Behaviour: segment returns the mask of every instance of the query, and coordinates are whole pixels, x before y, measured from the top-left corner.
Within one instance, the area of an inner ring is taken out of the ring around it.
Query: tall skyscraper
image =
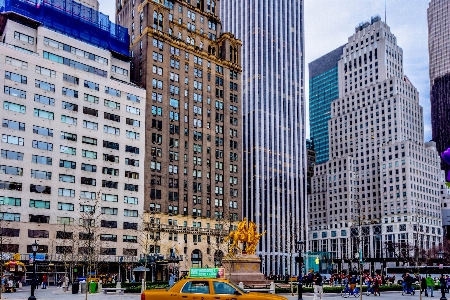
[[[72,2],[64,10],[46,2],[38,4],[23,0],[0,1],[0,37],[2,41],[0,54],[2,103],[0,114],[2,121],[0,171],[0,218],[3,235],[2,252],[31,254],[31,245],[38,238],[39,254],[48,256],[51,261],[61,261],[63,256],[74,253],[74,257],[91,253],[99,254],[102,261],[115,260],[115,256],[123,256],[125,261],[137,260],[141,251],[137,244],[138,228],[142,223],[144,192],[144,180],[145,90],[130,83],[129,47],[127,30],[110,22],[108,17],[91,8]],[[95,228],[95,233],[89,234],[85,232],[86,222]],[[89,240],[96,244],[89,249],[83,246]],[[99,218],[86,217],[90,212]],[[61,268],[61,263],[55,263],[55,267]],[[60,1],[66,5],[70,1]]]
[[[450,49],[450,5],[449,1],[443,0],[431,0],[427,11],[428,17],[428,35],[430,87],[431,116],[432,126],[432,139],[436,142],[438,152],[441,153],[450,147]],[[441,166],[447,173],[450,169],[450,165],[442,161]]]
[[[343,49],[338,66],[339,80],[339,98],[332,102],[329,124],[329,161],[316,165],[309,200],[310,250],[314,252],[329,252],[340,270],[350,269],[350,263],[360,261],[355,254],[361,251],[363,259],[371,258],[372,270],[381,270],[383,261],[395,260],[411,248],[428,249],[442,242],[440,160],[434,142],[424,143],[423,114],[418,92],[403,72],[403,51],[397,44],[397,40],[388,26],[376,16],[369,22],[360,24]]]
[[[316,163],[322,163],[328,160],[329,143],[328,138],[328,121],[331,117],[331,103],[339,97],[338,74],[338,61],[341,59],[343,46],[336,49],[317,59],[309,64],[309,109],[310,131],[310,136],[313,143],[316,154]]]
[[[267,230],[267,234],[262,237],[257,253],[261,256],[263,272],[280,274],[286,272],[295,273],[292,255],[295,251],[295,242],[305,238],[301,233],[305,231],[306,175],[306,154],[304,86],[304,53],[303,0],[267,1],[258,1],[222,0],[221,4],[222,18],[225,30],[235,33],[237,38],[243,41],[241,61],[243,69],[243,86],[242,90],[244,155],[243,160],[243,203],[244,216],[256,222],[261,231]]]
[[[184,257],[179,271],[186,271],[191,267],[200,267],[220,265],[221,259],[228,249],[219,242],[234,222],[242,219],[241,193],[242,175],[242,134],[240,82],[241,70],[239,62],[241,43],[230,33],[222,31],[218,1],[203,0],[193,1],[175,1],[163,0],[145,1],[128,0],[117,2],[117,22],[129,29],[131,37],[131,79],[147,89],[147,111],[145,175],[145,208],[148,227],[155,242],[149,252]]]

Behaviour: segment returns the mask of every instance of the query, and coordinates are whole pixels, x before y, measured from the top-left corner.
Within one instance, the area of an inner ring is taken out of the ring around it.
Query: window
[[[50,209],[50,201],[34,200],[30,200],[29,205],[29,207],[36,208],[41,208]]]
[[[135,107],[129,106],[127,105],[126,107],[126,111],[133,114],[140,115],[140,109]]]
[[[88,199],[93,200],[97,199],[97,194],[94,192],[85,191],[81,191],[80,194],[80,198],[84,199]]]
[[[106,148],[117,150],[119,150],[119,143],[112,142],[104,140],[103,143],[103,147]]]
[[[26,106],[17,104],[15,103],[13,103],[5,101],[4,102],[3,108],[6,110],[12,111],[14,112],[25,113],[26,111]]]
[[[55,100],[56,99],[52,98],[46,96],[35,94],[34,101],[37,102],[41,103],[41,104],[54,106]]]
[[[118,197],[117,195],[109,194],[102,194],[102,200],[105,201],[114,202],[118,202]]]
[[[104,113],[104,119],[111,120],[116,122],[120,122],[120,116],[113,114],[105,112]]]
[[[7,71],[5,71],[5,79],[6,79],[20,83],[25,84],[27,84],[27,77],[19,74],[14,73]]]
[[[75,183],[75,176],[71,175],[61,174],[59,176],[59,181],[62,182]]]
[[[98,110],[91,108],[87,107],[83,107],[83,113],[86,114],[93,116],[98,117]]]
[[[49,223],[49,221],[50,217],[48,216],[40,215],[36,215],[30,214],[29,217],[29,222],[42,223]],[[44,247],[49,247],[47,246],[41,246]],[[46,253],[48,251],[47,249]],[[41,251],[40,251],[41,253],[43,252]]]
[[[118,209],[116,208],[102,207],[101,210],[102,214],[109,215],[117,215],[118,211]]]
[[[7,174],[11,175],[22,176],[23,174],[23,168],[19,167],[9,166],[4,165],[0,165],[0,174]]]
[[[139,160],[129,158],[125,158],[125,164],[128,165],[139,167]]]
[[[117,221],[111,221],[101,220],[101,227],[112,228],[117,228]]]
[[[91,212],[95,212],[95,206],[89,205],[84,205],[80,204],[80,212],[86,212],[90,213]]]
[[[30,187],[30,192],[46,194],[51,194],[51,187],[47,186],[37,185],[31,184]]]
[[[94,90],[99,91],[99,84],[89,81],[85,80],[84,83],[84,87],[89,88]]]
[[[47,111],[39,109],[34,108],[34,116],[46,119],[53,120],[54,120],[54,113],[52,112]]]
[[[120,135],[120,129],[118,128],[106,125],[104,125],[103,130],[106,133],[117,135]]]
[[[121,75],[128,76],[128,70],[112,65],[112,72],[113,72],[117,73]]]
[[[126,118],[126,124],[129,125],[136,127],[140,127],[140,121],[128,118]]]
[[[26,99],[26,93],[25,91],[10,87],[6,86],[4,86],[4,93],[12,96],[21,98]]]
[[[32,155],[32,162],[37,164],[52,165],[52,158],[43,156],[36,155]]]
[[[16,136],[3,134],[2,137],[2,142],[5,143],[16,145],[23,146],[24,142],[24,139]]]
[[[21,33],[17,31],[15,31],[14,34],[14,38],[26,43],[33,44],[34,44],[34,37],[32,37],[28,35]]]
[[[55,78],[56,78],[56,71],[45,68],[40,66],[36,66],[35,70],[37,74],[40,74],[48,77]]]
[[[44,44],[54,48],[69,52],[80,57],[83,57],[90,60],[95,61],[99,63],[104,65],[108,65],[108,59],[102,57],[86,51],[71,46],[67,44],[61,43],[59,42],[46,37],[44,37]]]
[[[113,234],[101,234],[100,236],[100,240],[103,241],[117,242],[117,235]]]
[[[98,104],[99,100],[99,97],[87,94],[84,94],[84,100],[92,103]]]
[[[133,243],[137,243],[137,236],[125,235],[123,235],[123,242]]]
[[[10,65],[18,67],[22,69],[27,69],[28,65],[28,63],[24,61],[19,60],[11,57],[6,56],[5,58],[5,62]]]
[[[36,170],[31,169],[31,177],[34,178],[49,180],[51,180],[52,174],[52,172]]]
[[[71,125],[77,125],[77,118],[72,117],[64,115],[61,115],[61,122],[64,123]]]
[[[89,137],[83,136],[82,139],[82,143],[93,145],[97,145],[97,139]]]
[[[96,179],[84,177],[81,177],[81,184],[87,185],[96,186]],[[95,199],[95,195],[94,194],[94,198],[90,198],[93,199]],[[92,192],[91,195],[92,196]]]
[[[126,130],[126,136],[127,138],[139,140],[140,136],[140,134],[136,132],[132,131],[130,131]]]
[[[138,192],[138,185],[129,184],[125,183],[124,190],[133,191]]]
[[[61,159],[59,163],[59,166],[63,168],[74,169],[76,169],[76,162],[64,160]]]
[[[2,149],[1,152],[1,157],[5,159],[9,159],[14,160],[23,161],[23,156],[24,154],[19,152]]]
[[[123,229],[132,229],[137,230],[137,225],[139,224],[135,223],[125,222],[123,224]]]
[[[77,141],[77,135],[75,134],[65,132],[61,132],[60,137],[61,139],[66,140],[73,141]]]
[[[18,213],[10,213],[0,212],[0,220],[9,221],[15,221],[20,222],[20,214]]]
[[[81,166],[81,170],[83,171],[90,172],[96,172],[97,167],[95,166],[97,165],[84,164],[84,162]]]
[[[120,103],[118,102],[113,101],[105,99],[104,102],[104,106],[111,108],[120,110]]]
[[[78,105],[71,103],[63,101],[62,102],[62,108],[70,111],[78,111]]]
[[[81,70],[101,76],[106,78],[108,72],[88,65],[81,63],[77,61],[60,56],[46,51],[43,51],[43,58],[51,61],[69,66],[73,68]],[[85,51],[74,48],[68,45],[62,44],[60,43],[63,50],[68,49],[76,49],[76,52],[80,52],[80,53]],[[44,37],[44,39],[44,45],[46,42]],[[94,57],[94,55],[91,56]]]
[[[70,155],[76,155],[76,148],[72,147],[71,147],[60,145],[60,153],[64,153]]]
[[[51,143],[41,141],[33,140],[32,143],[32,147],[35,148],[43,150],[52,151],[53,151],[53,144]]]
[[[62,94],[69,97],[78,98],[78,91],[76,90],[71,89],[63,87],[62,90]]]
[[[102,187],[104,187],[116,189],[118,188],[118,182],[109,181],[105,180],[102,180]]]
[[[77,77],[66,74],[63,74],[63,80],[69,83],[70,83],[78,85],[79,83],[79,78]]]
[[[138,217],[138,211],[136,210],[132,210],[124,209],[124,216],[129,217]]]
[[[2,127],[3,127],[15,130],[25,131],[25,123],[4,119],[3,119],[2,123]]]
[[[83,127],[89,129],[98,130],[98,123],[93,122],[89,121],[83,120]]]
[[[115,96],[120,97],[121,95],[121,91],[111,88],[105,86],[105,93]]]
[[[126,147],[125,151],[130,153],[139,154],[139,149],[138,147],[134,147],[132,146],[126,145]]]
[[[74,223],[74,218],[66,217],[62,217],[58,216],[57,219],[57,224],[65,225],[63,224],[69,225],[73,225]]]
[[[82,153],[82,157],[90,158],[93,159],[97,159],[97,152],[88,150],[84,150],[83,148]]]
[[[106,161],[112,162],[119,163],[119,157],[117,156],[105,154],[103,154],[103,160]]]
[[[128,204],[132,204],[137,205],[138,203],[138,198],[136,197],[132,197],[124,196],[124,203]]]
[[[132,94],[127,94],[127,100],[129,100],[133,102],[140,103],[140,97]]]
[[[18,206],[21,206],[21,198],[10,197],[0,196],[0,205]]]

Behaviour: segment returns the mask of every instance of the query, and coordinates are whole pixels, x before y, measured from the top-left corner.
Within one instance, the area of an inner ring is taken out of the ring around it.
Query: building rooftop
[[[53,0],[51,4],[49,0],[0,0],[0,13],[5,14],[13,14],[27,18],[39,23],[43,26],[92,45],[99,47],[128,58],[129,56],[129,46],[128,29],[115,24],[110,21],[108,16],[88,7],[70,0]]]

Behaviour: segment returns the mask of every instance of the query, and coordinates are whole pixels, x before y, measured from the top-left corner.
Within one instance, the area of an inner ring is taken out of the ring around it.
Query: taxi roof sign
[[[191,268],[189,273],[189,277],[192,278],[224,278],[224,268]]]

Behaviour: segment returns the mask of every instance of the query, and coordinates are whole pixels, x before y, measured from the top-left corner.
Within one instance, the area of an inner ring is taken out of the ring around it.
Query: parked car
[[[273,294],[265,293],[248,292],[243,290],[226,279],[206,278],[189,278],[185,279],[182,279],[176,283],[170,288],[149,290],[144,291],[141,295],[141,300],[149,300],[156,299],[160,300],[185,299],[189,300],[198,299],[228,299],[232,298],[241,300],[258,300],[262,299],[273,300],[287,300],[287,298]]]

